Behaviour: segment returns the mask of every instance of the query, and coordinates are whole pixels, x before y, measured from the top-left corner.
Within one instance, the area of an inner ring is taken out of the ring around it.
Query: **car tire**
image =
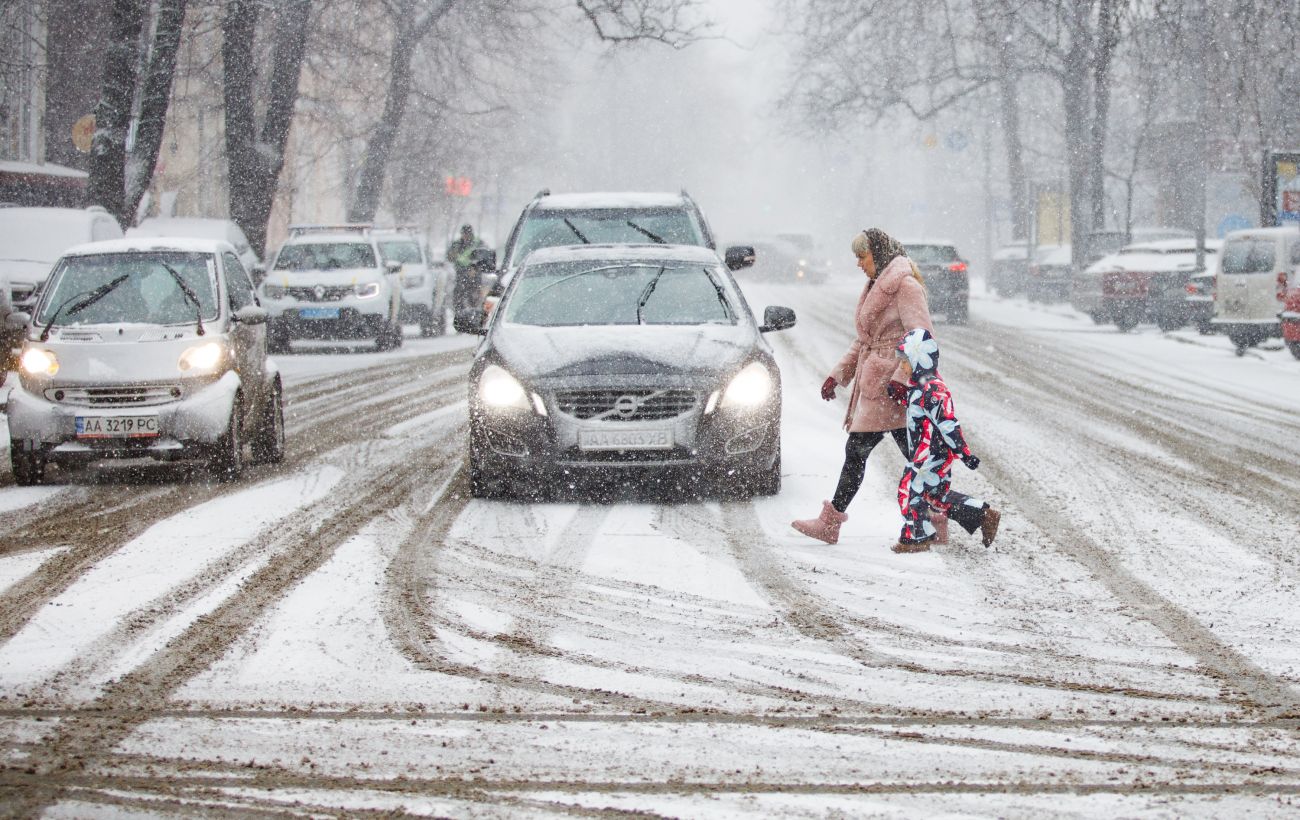
[[[748,489],[751,496],[771,496],[779,493],[782,485],[782,466],[780,449],[778,444],[776,455],[771,467],[749,481]]]
[[[1287,347],[1296,359],[1300,359],[1300,342],[1296,341],[1287,341]]]
[[[1186,323],[1186,320],[1180,317],[1164,316],[1157,317],[1157,325],[1160,330],[1164,332],[1170,332],[1181,329]]]
[[[1243,356],[1248,348],[1255,344],[1255,340],[1252,334],[1236,332],[1229,334],[1229,340],[1234,346],[1236,355]]]
[[[1097,311],[1091,311],[1088,315],[1094,325],[1100,325],[1105,324],[1105,318],[1101,312]]]
[[[421,336],[425,338],[430,338],[444,335],[446,328],[445,312],[439,311],[432,307],[421,317],[420,327],[421,331]]]
[[[1119,312],[1115,318],[1115,324],[1120,331],[1126,333],[1134,329],[1138,323],[1138,318],[1136,314],[1132,312]]]
[[[503,499],[513,496],[513,489],[511,479],[498,470],[492,469],[492,465],[487,463],[480,448],[471,443],[469,457],[470,496],[479,499]]]
[[[10,453],[11,469],[15,483],[19,486],[34,486],[44,483],[45,461],[39,454],[21,451],[18,442],[11,440],[10,447]]]
[[[256,436],[251,443],[252,460],[254,464],[280,464],[284,459],[285,441],[283,405],[280,384],[277,382],[263,410],[261,422]]]
[[[375,339],[375,351],[382,352],[396,349],[402,347],[403,337],[402,325],[398,323],[393,325],[387,325]]]
[[[242,399],[238,397],[232,406],[226,432],[217,441],[207,463],[208,473],[221,482],[233,482],[241,476],[243,467]]]

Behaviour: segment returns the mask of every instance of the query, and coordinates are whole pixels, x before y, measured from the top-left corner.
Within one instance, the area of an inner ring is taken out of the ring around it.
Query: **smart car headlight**
[[[480,377],[478,388],[480,398],[487,407],[494,409],[532,409],[527,392],[517,379],[500,366],[494,364],[487,366]]]
[[[216,341],[191,347],[182,352],[178,362],[178,368],[183,373],[189,374],[208,373],[217,369],[226,359],[226,350],[224,346]]]
[[[380,284],[376,282],[368,282],[355,285],[355,293],[357,297],[363,299],[376,297],[380,295]]]
[[[35,376],[53,376],[59,371],[59,363],[54,353],[48,350],[37,348],[29,348],[21,355],[20,366],[25,373]]]
[[[766,403],[771,396],[773,385],[773,380],[767,368],[761,362],[753,362],[741,370],[729,383],[723,395],[722,404],[723,408],[751,409]]]

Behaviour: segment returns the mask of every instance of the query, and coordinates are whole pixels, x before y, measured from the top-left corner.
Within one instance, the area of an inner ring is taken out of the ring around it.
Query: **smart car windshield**
[[[53,321],[53,325],[127,323],[166,324],[194,324],[197,311],[168,268],[181,278],[198,299],[203,320],[217,319],[217,308],[214,258],[211,254],[168,251],[153,253],[123,253],[76,256],[64,260],[53,274],[35,322],[43,325]],[[121,277],[126,277],[101,297],[77,312],[55,315],[60,305],[81,295],[91,293]]]
[[[336,270],[377,267],[373,249],[369,243],[359,242],[322,242],[293,244],[282,247],[276,259],[275,270]]]
[[[543,264],[524,268],[503,307],[505,320],[512,323],[546,326],[664,324],[670,325],[735,324],[737,313],[727,298],[716,273],[703,266],[677,262],[618,262],[606,263],[585,261]]]
[[[654,209],[639,209],[537,210],[529,215],[522,225],[512,253],[513,260],[522,260],[534,249],[561,245],[594,244],[661,243],[704,246],[703,232],[687,209],[662,208]]]

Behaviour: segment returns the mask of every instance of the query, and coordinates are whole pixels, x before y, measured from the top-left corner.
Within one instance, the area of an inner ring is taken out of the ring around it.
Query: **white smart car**
[[[7,407],[12,471],[18,485],[44,482],[47,464],[82,464],[108,459],[202,460],[221,481],[236,478],[242,470],[246,443],[255,463],[276,463],[284,457],[284,432],[281,377],[266,353],[266,311],[259,305],[250,279],[229,243],[217,240],[139,238],[80,245],[60,257],[32,313],[19,316],[28,320],[19,366],[20,384],[11,392]]]

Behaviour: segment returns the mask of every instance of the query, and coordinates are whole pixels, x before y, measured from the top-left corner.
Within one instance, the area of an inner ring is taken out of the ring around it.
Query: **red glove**
[[[907,386],[900,382],[891,379],[886,386],[886,392],[889,398],[896,403],[901,405],[906,404],[908,391]]]
[[[837,383],[834,377],[828,377],[821,387],[821,397],[828,402],[835,398],[835,390]]]

